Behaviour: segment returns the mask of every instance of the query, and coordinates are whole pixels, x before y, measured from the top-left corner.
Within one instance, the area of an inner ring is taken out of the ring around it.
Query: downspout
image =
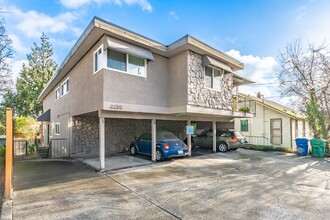
[[[293,148],[292,144],[293,140],[292,135],[292,119],[290,116],[290,148],[292,149]]]

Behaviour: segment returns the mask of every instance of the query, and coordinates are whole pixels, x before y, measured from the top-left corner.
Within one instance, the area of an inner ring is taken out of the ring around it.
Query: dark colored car
[[[216,141],[217,151],[221,152],[225,152],[229,150],[236,150],[241,147],[245,147],[247,146],[247,142],[245,138],[240,132],[230,129],[217,129],[216,132]],[[192,146],[195,147],[197,146],[202,147],[207,147],[212,148],[213,146],[213,134],[212,129],[209,129],[202,132],[198,135],[196,137],[192,137]]]
[[[186,145],[186,144],[176,137],[173,133],[166,131],[160,131],[156,133],[156,160],[159,161],[164,159],[165,158],[182,157],[188,155],[188,149]],[[131,143],[130,148],[130,153],[133,155],[138,154],[151,155],[151,150],[152,146],[151,139],[151,133],[144,133],[133,142]]]

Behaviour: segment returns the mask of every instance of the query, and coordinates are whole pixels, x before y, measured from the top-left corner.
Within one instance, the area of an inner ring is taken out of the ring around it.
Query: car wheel
[[[159,150],[161,149],[156,149],[156,161],[159,161],[163,160],[163,156],[161,151]]]
[[[218,148],[219,152],[222,152],[223,153],[228,151],[228,147],[226,143],[222,142],[220,144],[219,142]]]
[[[136,149],[134,145],[131,145],[130,150],[131,155],[136,155]]]
[[[233,148],[230,150],[235,151],[239,148]]]

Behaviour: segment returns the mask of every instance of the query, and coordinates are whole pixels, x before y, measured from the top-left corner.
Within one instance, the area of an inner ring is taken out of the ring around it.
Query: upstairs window
[[[108,54],[107,62],[107,66],[110,68],[123,71],[127,71],[126,56],[126,54],[112,50],[108,50],[107,56]]]
[[[65,80],[61,85],[61,95],[63,96],[69,92],[69,79]]]
[[[133,74],[141,76],[145,76],[145,62],[146,60],[132,55],[128,55],[128,72]]]
[[[98,50],[94,52],[94,73],[95,73],[101,69],[102,67],[102,62],[103,58],[102,60],[103,54],[103,46],[101,46],[101,47],[97,49]]]
[[[206,89],[207,88],[209,88],[217,90],[221,90],[221,76],[224,74],[224,70],[208,66],[205,66],[205,75],[204,80]]]
[[[60,90],[59,86],[56,90],[55,88],[54,97],[55,101],[59,99],[60,97]]]
[[[108,49],[107,56],[107,67],[117,70],[125,72],[129,74],[146,77],[146,59],[142,58],[129,54],[120,52],[110,49]]]

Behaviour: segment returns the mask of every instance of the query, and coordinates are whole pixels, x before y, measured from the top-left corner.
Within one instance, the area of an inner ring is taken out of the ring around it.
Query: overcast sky
[[[280,52],[284,50],[287,43],[297,38],[301,38],[309,43],[318,44],[330,38],[330,1],[326,0],[201,0],[89,0],[30,0],[26,1],[20,0],[0,0],[0,5],[6,20],[6,26],[9,36],[12,40],[15,53],[13,70],[16,76],[20,70],[22,63],[26,62],[26,54],[30,52],[34,42],[38,43],[42,32],[49,36],[54,49],[54,58],[59,65],[95,15],[101,18],[160,42],[168,44],[187,34],[191,35],[213,47],[232,56],[245,64],[245,70],[239,73],[245,77],[255,81],[256,85],[242,87],[239,91],[253,95],[260,91],[269,99],[290,105],[290,97],[279,98],[279,89],[277,84],[268,84],[277,81],[275,77],[275,70]]]

